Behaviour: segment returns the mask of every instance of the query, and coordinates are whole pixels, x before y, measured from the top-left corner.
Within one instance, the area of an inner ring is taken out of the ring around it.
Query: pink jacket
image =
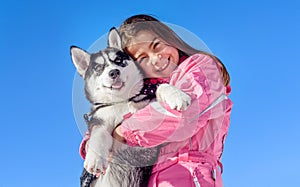
[[[212,58],[203,54],[195,54],[182,62],[178,67],[170,76],[169,83],[179,88],[186,93],[192,98],[192,102],[186,111],[178,111],[170,109],[166,104],[157,102],[152,103],[136,113],[122,123],[121,127],[128,144],[133,145],[138,145],[146,147],[153,147],[168,142],[168,144],[162,147],[160,153],[157,163],[153,169],[150,181],[149,186],[158,186],[162,187],[175,186],[200,186],[204,187],[217,186],[222,186],[221,172],[222,166],[220,159],[223,151],[224,141],[228,131],[232,102],[227,97],[231,90],[229,86],[224,86],[217,66]]]

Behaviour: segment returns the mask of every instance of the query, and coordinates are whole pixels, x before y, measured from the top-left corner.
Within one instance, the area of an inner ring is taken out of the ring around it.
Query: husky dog
[[[71,54],[72,60],[78,72],[85,82],[85,95],[92,105],[90,113],[86,118],[90,135],[86,157],[84,163],[86,170],[90,173],[95,173],[98,171],[105,171],[107,172],[92,182],[90,186],[133,187],[147,186],[151,172],[152,166],[156,161],[159,153],[159,147],[150,148],[134,147],[130,147],[120,143],[116,146],[112,133],[115,127],[121,123],[126,114],[133,113],[147,105],[151,99],[146,95],[140,94],[143,84],[144,77],[131,57],[122,50],[121,43],[121,39],[116,29],[112,28],[109,33],[108,40],[108,47],[101,51],[91,54],[75,46],[71,46]],[[159,94],[158,100],[166,102],[173,108],[184,109],[190,104],[190,97],[186,94],[173,86],[166,84],[161,84],[165,86]],[[112,157],[108,164],[108,158],[111,151]],[[85,184],[80,185],[85,186]]]

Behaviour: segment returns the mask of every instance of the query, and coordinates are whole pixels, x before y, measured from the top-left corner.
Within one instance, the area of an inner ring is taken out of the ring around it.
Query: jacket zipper
[[[193,179],[194,183],[196,187],[201,187],[200,183],[199,183],[198,179],[195,174],[194,172]]]

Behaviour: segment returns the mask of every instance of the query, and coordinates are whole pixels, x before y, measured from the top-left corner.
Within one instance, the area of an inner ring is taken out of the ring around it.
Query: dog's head
[[[120,36],[115,28],[112,28],[109,33],[108,40],[108,47],[96,53],[91,54],[86,51],[74,46],[71,47],[71,54],[72,60],[78,72],[85,82],[85,90],[88,100],[93,103],[104,102],[117,102],[124,101],[138,94],[143,86],[143,77],[140,71],[135,64],[133,59],[126,53],[122,49]]]

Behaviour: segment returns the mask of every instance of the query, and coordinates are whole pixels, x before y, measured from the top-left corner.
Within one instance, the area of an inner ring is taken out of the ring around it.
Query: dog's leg
[[[108,163],[108,160],[109,152],[112,146],[113,140],[113,139],[110,132],[108,132],[104,125],[98,125],[96,126],[95,126],[91,133],[91,136],[89,141],[88,148],[85,161],[84,166],[88,172],[95,174],[100,171],[100,172],[104,172],[107,167]]]
[[[167,103],[170,107],[170,108],[178,110],[186,110],[189,105],[190,105],[191,101],[191,100],[190,96],[185,93],[178,88],[174,86],[167,84],[161,84],[157,89],[156,96],[158,101],[161,101]]]

